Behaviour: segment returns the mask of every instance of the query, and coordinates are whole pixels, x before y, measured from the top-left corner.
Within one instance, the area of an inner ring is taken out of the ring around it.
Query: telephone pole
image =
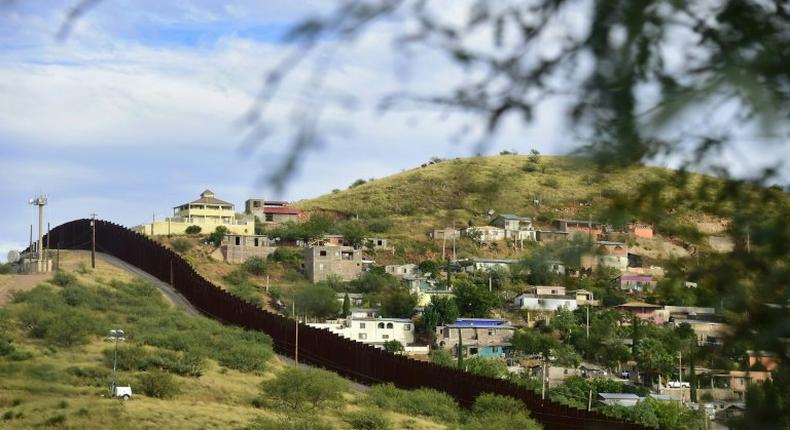
[[[93,269],[95,269],[95,262],[96,240],[96,218],[97,214],[92,212],[91,217],[91,237],[92,235],[91,242],[91,264]]]
[[[586,308],[586,337],[589,341],[590,329],[590,325],[589,314],[590,306],[588,303],[588,306]]]
[[[292,311],[295,321],[295,345],[294,356],[294,360],[298,365],[298,339],[299,323],[297,314],[295,312],[295,297],[292,303]]]

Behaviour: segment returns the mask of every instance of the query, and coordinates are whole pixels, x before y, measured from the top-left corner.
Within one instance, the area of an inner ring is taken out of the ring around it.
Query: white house
[[[481,226],[479,227],[470,227],[465,230],[466,235],[481,243],[490,243],[500,241],[506,238],[505,230],[502,228],[491,226]]]
[[[384,318],[350,317],[345,319],[331,320],[324,323],[309,323],[308,326],[327,330],[343,337],[382,348],[384,343],[395,339],[405,346],[414,343],[414,324],[410,319],[392,318]]]
[[[513,303],[516,308],[525,310],[544,311],[556,311],[561,307],[565,307],[571,310],[577,309],[578,303],[575,295],[568,296],[566,295],[541,295],[525,293],[518,296],[514,299]]]
[[[414,275],[418,273],[418,266],[415,264],[404,264],[400,265],[385,265],[385,272],[394,276],[395,277],[401,278],[407,275]]]
[[[466,271],[476,271],[480,270],[489,271],[495,269],[504,269],[509,270],[510,266],[516,263],[518,260],[506,259],[492,259],[476,258],[477,257],[471,259],[471,265],[467,267]]]

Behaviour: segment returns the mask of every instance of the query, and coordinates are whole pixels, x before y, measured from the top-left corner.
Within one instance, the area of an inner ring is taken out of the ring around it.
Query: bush
[[[306,417],[304,418],[291,416],[287,416],[276,419],[268,417],[259,417],[244,429],[247,430],[333,430],[332,426],[312,417]]]
[[[200,355],[194,352],[178,352],[163,350],[150,351],[138,346],[123,346],[118,348],[117,368],[122,370],[133,371],[160,370],[183,376],[200,377],[205,367],[205,359]],[[103,351],[105,365],[112,368],[115,354],[114,348],[108,348]]]
[[[187,239],[183,238],[176,238],[171,241],[171,246],[172,244],[173,249],[179,253],[183,254],[189,251],[194,245]]]
[[[249,257],[243,264],[244,270],[251,274],[256,276],[260,276],[264,275],[268,272],[269,268],[268,262],[264,259],[260,257]]]
[[[349,389],[348,382],[334,373],[319,369],[308,368],[289,367],[282,371],[272,380],[263,382],[261,388],[262,403],[269,401],[275,406],[290,411],[320,408],[327,404],[335,403],[341,400],[342,394]]]
[[[405,351],[405,349],[403,345],[400,341],[396,340],[389,340],[384,343],[384,350],[391,353],[401,353]]]
[[[449,423],[457,423],[459,416],[459,408],[454,399],[445,393],[430,389],[419,389],[411,391],[398,389],[392,384],[372,386],[368,392],[368,398],[371,403],[379,407],[408,414],[413,414],[436,418]]]
[[[285,263],[296,267],[300,266],[303,260],[303,251],[299,248],[295,248],[277,247],[274,252],[269,255],[268,259],[275,262]]]
[[[507,430],[537,430],[541,428],[540,425],[531,419],[524,404],[519,400],[509,397],[486,393],[479,396],[475,401],[472,408],[472,414],[462,428],[465,430],[485,430],[493,428]]]
[[[540,182],[541,185],[551,188],[557,189],[561,186],[559,182],[556,178],[550,177],[551,178],[547,178]]]
[[[147,396],[162,399],[168,399],[172,398],[180,392],[178,384],[174,377],[171,375],[162,371],[154,370],[138,376],[139,391],[140,391]]]
[[[191,235],[199,234],[202,230],[203,229],[199,226],[195,225],[190,225],[185,229],[185,233]]]
[[[363,179],[356,179],[349,187],[349,189],[351,189],[364,184],[367,182]]]
[[[527,173],[530,173],[535,172],[539,170],[539,166],[536,164],[532,162],[527,162],[522,166],[522,170]]]
[[[227,227],[221,226],[217,226],[214,232],[211,233],[208,238],[209,242],[216,246],[220,246],[221,242],[229,231]]]
[[[384,233],[389,231],[394,225],[393,221],[387,218],[378,218],[376,219],[371,219],[366,222],[367,228],[370,232],[377,233]]]
[[[0,264],[0,274],[9,274],[11,271],[11,265],[9,264]]]
[[[506,365],[498,359],[476,356],[465,360],[463,363],[467,371],[474,374],[494,378],[504,378],[508,373]]]
[[[448,367],[456,367],[457,360],[447,350],[441,349],[430,351],[429,355],[431,362],[438,365]]]
[[[49,282],[55,285],[63,287],[77,283],[76,277],[73,275],[59,270],[55,272],[55,273]]]
[[[74,385],[85,385],[99,387],[104,387],[110,379],[111,375],[111,370],[101,367],[89,367],[83,368],[74,366],[66,369],[67,373],[77,379],[79,383]]]
[[[345,420],[354,430],[386,430],[391,428],[391,424],[387,418],[383,416],[382,411],[374,409],[363,409],[358,411],[352,412],[346,415]]]
[[[59,427],[64,426],[64,425],[66,421],[66,416],[61,414],[60,414],[48,418],[48,419],[44,421],[43,425],[49,427]]]

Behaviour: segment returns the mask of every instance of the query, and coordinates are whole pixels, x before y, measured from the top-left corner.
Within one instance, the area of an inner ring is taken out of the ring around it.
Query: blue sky
[[[290,24],[334,2],[282,0],[220,2],[205,1],[103,0],[78,21],[64,43],[53,37],[74,1],[0,2],[0,198],[3,222],[0,226],[0,262],[8,250],[26,247],[29,223],[34,222],[34,210],[26,202],[41,191],[49,195],[48,219],[53,225],[96,212],[100,217],[131,226],[169,214],[173,206],[195,198],[205,187],[241,208],[246,197],[301,199],[345,188],[357,178],[383,177],[420,164],[432,157],[468,156],[475,152],[473,145],[454,142],[469,118],[440,112],[400,110],[382,115],[374,109],[382,96],[398,90],[433,90],[461,77],[460,72],[435,52],[413,52],[407,60],[388,50],[398,22],[382,24],[352,45],[332,54],[332,68],[325,77],[328,93],[339,98],[352,97],[357,101],[352,109],[330,106],[325,114],[325,130],[333,132],[326,145],[309,153],[281,196],[260,180],[283,159],[293,127],[294,106],[305,101],[300,84],[311,68],[301,68],[268,107],[266,123],[275,133],[252,153],[241,150],[244,135],[238,124],[260,90],[263,74],[289,52],[278,40]],[[549,104],[541,107],[534,125],[507,123],[486,151],[537,149],[544,153],[565,153],[574,146],[560,115],[561,105]],[[461,14],[464,8],[451,0],[442,13]]]

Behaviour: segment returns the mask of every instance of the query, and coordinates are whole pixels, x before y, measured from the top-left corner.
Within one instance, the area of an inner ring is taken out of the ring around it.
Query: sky
[[[441,87],[447,82],[464,78],[448,60],[431,52],[410,52],[408,59],[391,53],[395,23],[383,23],[354,43],[318,56],[332,65],[322,77],[326,85],[323,96],[346,102],[326,106],[323,128],[329,138],[321,148],[307,152],[296,173],[280,194],[265,179],[285,157],[301,106],[317,97],[302,86],[312,70],[309,65],[298,69],[267,107],[265,125],[272,135],[251,150],[247,143],[243,119],[261,91],[264,75],[289,54],[289,47],[281,42],[282,35],[294,23],[333,4],[322,0],[278,0],[219,2],[212,0],[155,1],[151,0],[103,0],[76,21],[65,41],[54,37],[75,1],[32,2],[0,0],[0,206],[0,262],[9,250],[27,247],[29,225],[36,222],[36,209],[26,202],[40,193],[48,195],[47,221],[53,225],[92,214],[130,227],[172,214],[172,207],[194,199],[206,188],[240,208],[248,197],[297,200],[347,188],[356,178],[378,178],[410,169],[435,156],[443,158],[472,155],[481,150],[470,143],[457,143],[469,118],[435,111],[400,109],[382,114],[376,107],[383,96],[401,90],[425,91]],[[543,105],[531,125],[508,121],[483,153],[496,153],[505,149],[525,153],[534,148],[546,154],[564,154],[575,146],[562,119],[560,104]],[[442,12],[461,17],[465,9],[452,0]]]

